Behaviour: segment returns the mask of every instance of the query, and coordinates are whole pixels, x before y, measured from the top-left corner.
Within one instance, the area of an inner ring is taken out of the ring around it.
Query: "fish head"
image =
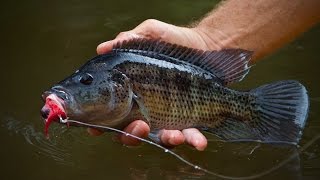
[[[95,123],[99,121],[108,122],[111,124],[117,124],[114,121],[119,119],[119,113],[117,114],[120,108],[117,104],[116,99],[118,86],[112,79],[112,75],[111,71],[101,71],[97,70],[93,71],[85,70],[76,71],[76,72],[67,78],[61,81],[48,90],[43,93],[42,97],[45,102],[45,104],[41,110],[41,113],[46,122],[45,132],[47,133],[50,123],[54,121],[59,122],[59,119],[64,119],[68,118],[70,119],[88,123]]]

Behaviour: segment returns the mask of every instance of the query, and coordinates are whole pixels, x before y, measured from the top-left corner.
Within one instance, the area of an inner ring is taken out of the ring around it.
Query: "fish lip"
[[[64,87],[60,86],[55,86],[50,89],[50,90],[43,92],[42,97],[42,99],[45,103],[46,101],[46,99],[49,95],[54,94],[58,97],[59,102],[66,111],[66,104],[68,100],[69,102],[71,95],[70,97],[70,93],[68,93],[68,92]]]

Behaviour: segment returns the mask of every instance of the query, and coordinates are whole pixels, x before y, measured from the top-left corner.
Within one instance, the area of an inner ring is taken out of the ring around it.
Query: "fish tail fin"
[[[255,130],[262,141],[267,142],[287,142],[293,144],[297,144],[302,136],[302,131],[306,123],[307,116],[309,107],[309,101],[307,91],[305,87],[297,81],[291,80],[284,81],[280,81],[265,85],[257,88],[250,91],[255,97],[255,101],[253,109],[254,123],[256,123]]]
[[[216,135],[223,140],[230,142],[256,141],[264,143],[284,143],[297,145],[302,135],[302,131],[306,122],[309,105],[309,101],[306,89],[303,85],[296,81],[289,80],[287,81],[280,81],[262,86],[252,90],[248,93],[254,98],[251,104],[252,119],[249,120],[230,118],[221,119],[219,126],[212,128],[204,128],[202,129]]]

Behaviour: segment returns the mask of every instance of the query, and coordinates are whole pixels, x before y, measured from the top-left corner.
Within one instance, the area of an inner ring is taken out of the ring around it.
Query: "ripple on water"
[[[32,145],[35,149],[35,154],[38,156],[46,156],[51,158],[60,164],[68,166],[72,166],[76,163],[74,158],[72,156],[72,144],[78,144],[76,145],[82,144],[91,145],[87,142],[88,137],[83,135],[83,132],[70,129],[64,126],[58,125],[54,125],[50,127],[50,138],[45,137],[44,133],[43,133],[42,129],[35,128],[34,124],[31,124],[31,121],[25,121],[16,119],[10,116],[2,117],[2,126],[6,129],[12,134],[13,133],[17,135],[22,136],[28,144]]]

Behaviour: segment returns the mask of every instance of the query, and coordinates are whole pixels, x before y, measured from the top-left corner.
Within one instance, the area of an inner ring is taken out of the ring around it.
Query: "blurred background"
[[[67,127],[55,124],[50,128],[50,139],[45,138],[43,132],[44,123],[40,116],[39,112],[42,105],[41,93],[55,83],[72,73],[81,65],[96,55],[96,47],[99,43],[114,38],[119,32],[131,29],[146,19],[153,18],[178,25],[187,25],[203,16],[216,5],[219,1],[207,0],[198,1],[186,0],[172,0],[152,1],[144,0],[126,1],[96,0],[88,1],[74,0],[64,1],[60,0],[52,1],[30,0],[31,1],[3,0],[0,8],[1,64],[1,74],[0,137],[2,144],[0,149],[1,169],[1,179],[93,179],[110,178],[143,179],[216,179],[216,177],[204,173],[186,165],[161,150],[147,144],[143,144],[138,147],[126,147],[113,140],[114,133],[107,133],[99,137],[92,137],[87,134],[85,128]],[[291,156],[296,156],[284,166],[260,178],[267,179],[273,178],[282,179],[314,179],[320,176],[320,139],[302,152],[298,152],[300,148],[282,145],[261,145],[254,143],[218,143],[212,135],[206,134],[210,144],[205,152],[199,152],[187,146],[181,146],[174,149],[176,153],[198,165],[220,174],[228,176],[239,177],[255,175],[274,167]],[[234,89],[247,90],[277,80],[292,79],[299,80],[307,87],[310,97],[310,113],[300,146],[303,146],[320,134],[320,87],[317,72],[319,67],[319,55],[320,26],[317,25],[294,41],[254,66],[244,81],[235,85]]]

